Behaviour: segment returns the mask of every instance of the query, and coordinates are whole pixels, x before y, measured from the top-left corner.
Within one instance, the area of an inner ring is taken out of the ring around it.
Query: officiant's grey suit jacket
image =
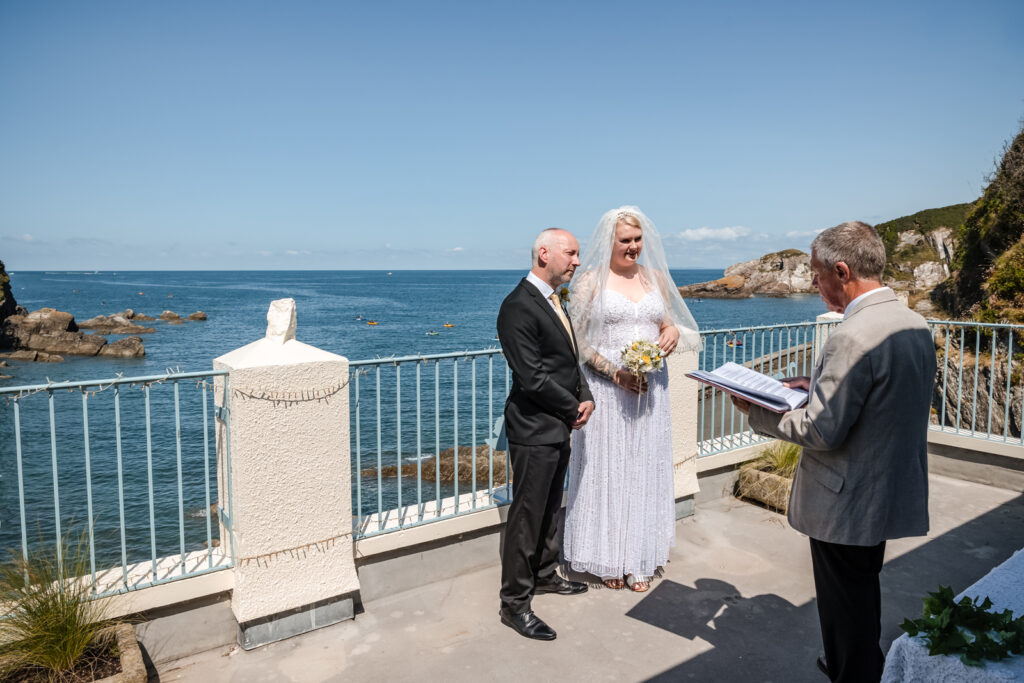
[[[873,546],[887,539],[926,534],[928,529],[927,434],[936,364],[934,345],[927,323],[887,290],[869,295],[855,306],[827,340],[811,376],[809,400],[805,407],[780,415],[752,405],[749,420],[754,431],[801,445],[803,450],[792,487],[788,515],[791,526],[813,538],[836,544]]]

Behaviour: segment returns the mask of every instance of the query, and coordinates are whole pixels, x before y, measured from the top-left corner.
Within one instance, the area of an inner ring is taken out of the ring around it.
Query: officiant
[[[808,535],[825,656],[816,662],[832,681],[878,681],[882,675],[880,574],[887,539],[924,535],[928,529],[927,434],[936,361],[934,346],[926,321],[897,299],[890,289],[881,285],[886,249],[874,228],[862,222],[847,222],[822,232],[813,240],[810,261],[816,287],[829,310],[844,313],[844,319],[828,339],[810,377],[793,378],[783,383],[810,391],[807,406],[779,414],[733,397],[734,405],[747,414],[753,431],[804,447],[791,489],[788,516],[791,527]]]

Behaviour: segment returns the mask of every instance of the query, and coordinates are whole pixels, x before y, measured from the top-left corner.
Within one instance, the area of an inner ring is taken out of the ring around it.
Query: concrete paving
[[[677,541],[667,571],[646,594],[594,589],[581,596],[544,595],[534,599],[534,611],[559,632],[556,642],[529,641],[498,622],[498,554],[494,566],[366,603],[357,619],[248,652],[231,645],[161,665],[159,681],[565,681],[767,681],[793,683],[827,680],[815,669],[820,640],[807,541],[778,514],[727,496],[699,501],[696,514],[677,523]],[[1024,496],[1017,492],[935,475],[930,476],[932,531],[927,537],[889,542],[883,574],[883,648],[902,633],[897,626],[907,616],[920,616],[922,595],[942,584],[962,590],[1024,545]]]

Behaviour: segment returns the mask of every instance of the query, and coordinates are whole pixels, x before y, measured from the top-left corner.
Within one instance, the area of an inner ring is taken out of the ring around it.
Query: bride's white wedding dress
[[[648,376],[648,391],[639,397],[582,366],[595,399],[596,411],[583,429],[574,433],[570,466],[568,500],[563,541],[563,560],[573,571],[586,572],[603,578],[618,578],[631,573],[637,577],[651,577],[667,562],[675,537],[675,524],[671,426],[667,366]],[[605,289],[602,295],[603,331],[595,350],[617,365],[624,346],[638,339],[657,341],[665,309],[662,299],[654,290],[635,303],[620,293]]]

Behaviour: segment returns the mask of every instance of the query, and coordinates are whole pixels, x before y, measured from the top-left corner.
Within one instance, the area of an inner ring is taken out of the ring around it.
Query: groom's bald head
[[[532,265],[537,267],[541,248],[551,249],[556,247],[559,243],[567,237],[574,241],[576,240],[571,233],[563,229],[552,227],[544,230],[537,236],[533,244],[532,251]]]
[[[532,272],[555,288],[566,283],[571,279],[576,268],[579,264],[579,244],[575,237],[568,231],[556,228],[549,228],[539,234],[534,243],[532,253],[533,259]]]

